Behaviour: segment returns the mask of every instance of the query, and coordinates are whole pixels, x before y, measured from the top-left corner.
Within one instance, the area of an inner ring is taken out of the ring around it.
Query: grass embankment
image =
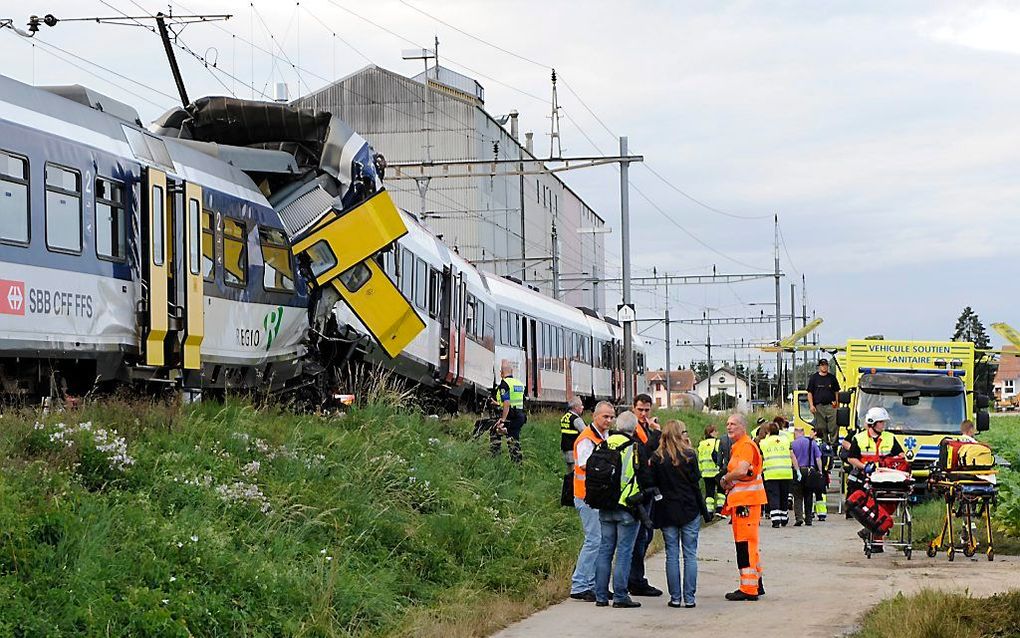
[[[6,412],[0,431],[0,636],[442,636],[480,636],[565,596],[580,533],[574,510],[558,507],[562,464],[558,448],[558,416],[533,417],[523,436],[526,460],[522,469],[488,456],[486,443],[470,440],[468,420],[434,420],[379,404],[354,409],[342,419],[293,415],[233,402],[185,407],[112,401],[45,417],[29,412]]]
[[[909,597],[900,595],[879,604],[864,617],[860,631],[854,634],[854,638],[994,638],[1020,636],[1020,590],[984,598],[977,598],[964,594],[947,593],[931,590],[926,590]]]

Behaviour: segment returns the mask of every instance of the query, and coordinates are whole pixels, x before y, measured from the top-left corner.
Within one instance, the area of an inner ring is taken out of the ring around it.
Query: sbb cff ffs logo
[[[24,282],[20,281],[6,280],[0,280],[0,314],[5,314],[25,316],[25,292]]]

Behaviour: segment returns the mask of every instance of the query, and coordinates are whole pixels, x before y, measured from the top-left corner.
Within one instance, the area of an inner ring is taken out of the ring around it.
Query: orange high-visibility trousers
[[[758,582],[762,575],[762,568],[759,553],[759,524],[761,516],[761,508],[757,506],[748,506],[747,511],[747,516],[739,516],[734,508],[732,520],[732,528],[736,551],[737,563],[740,580],[740,590],[749,595],[758,595]]]

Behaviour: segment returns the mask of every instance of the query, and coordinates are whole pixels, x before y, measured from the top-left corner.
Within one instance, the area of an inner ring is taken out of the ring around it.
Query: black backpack
[[[608,441],[603,441],[597,446],[588,459],[585,466],[585,502],[590,508],[611,510],[620,508],[622,465],[622,452],[635,442],[631,439],[614,449],[609,447]]]

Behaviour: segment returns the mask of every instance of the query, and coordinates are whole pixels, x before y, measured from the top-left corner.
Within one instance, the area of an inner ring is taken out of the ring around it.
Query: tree
[[[956,323],[952,340],[957,341],[972,342],[978,348],[986,348],[990,347],[990,339],[985,329],[978,316],[969,305],[962,312]]]
[[[990,338],[978,316],[971,307],[967,305],[962,312],[956,323],[952,339],[953,341],[972,342],[976,348],[990,348]],[[987,362],[980,362],[975,364],[975,391],[988,395],[992,395],[993,375],[991,365]]]

